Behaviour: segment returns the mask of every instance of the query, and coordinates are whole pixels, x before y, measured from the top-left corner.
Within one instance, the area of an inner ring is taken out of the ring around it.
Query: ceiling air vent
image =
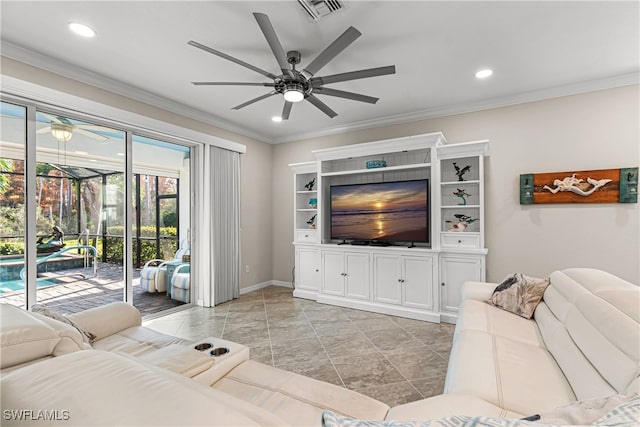
[[[344,6],[343,1],[339,0],[297,0],[298,2],[306,12],[312,20],[316,21],[325,16],[335,12],[343,8]]]

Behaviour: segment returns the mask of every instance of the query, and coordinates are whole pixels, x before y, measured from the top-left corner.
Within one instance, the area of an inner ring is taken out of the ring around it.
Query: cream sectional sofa
[[[640,287],[603,271],[583,267],[553,272],[541,303],[536,308],[533,319],[528,320],[486,303],[497,284],[470,282],[463,286],[463,301],[456,326],[443,395],[392,408],[387,419],[408,419],[429,416],[438,417],[454,414],[517,418],[541,413],[577,400],[583,400],[616,394],[640,393]]]
[[[1,382],[3,423],[30,425],[38,417],[38,425],[319,425],[325,409],[350,417],[379,420],[420,420],[458,415],[518,418],[546,411],[573,401],[621,393],[637,393],[640,385],[640,288],[602,271],[587,269],[570,269],[553,273],[542,302],[530,321],[485,303],[496,284],[468,283],[464,285],[464,298],[454,336],[444,394],[393,408],[358,393],[248,360],[248,348],[212,338],[232,350],[225,358],[215,359],[191,348],[197,343],[165,335],[141,326],[139,313],[126,303],[117,303],[68,316],[77,326],[97,336],[91,347],[73,326],[13,307],[0,305],[1,339]]]

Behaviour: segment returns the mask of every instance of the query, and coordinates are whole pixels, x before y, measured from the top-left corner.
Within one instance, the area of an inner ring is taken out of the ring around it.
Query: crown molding
[[[30,50],[6,41],[2,41],[0,47],[2,55],[7,57],[116,94],[171,112],[195,120],[269,144],[277,144],[303,140],[374,128],[406,123],[486,110],[566,96],[631,85],[640,84],[640,72],[631,73],[564,85],[502,97],[497,97],[470,103],[455,104],[419,111],[355,122],[314,131],[292,134],[282,138],[267,138],[263,135],[240,127],[200,110],[100,75],[87,70]]]
[[[0,44],[0,53],[4,56],[15,60],[107,91],[122,96],[201,122],[260,141],[264,142],[264,136],[250,131],[218,118],[214,118],[211,114],[181,103],[152,93],[90,71],[81,67],[73,66],[68,63],[14,44],[3,40]]]
[[[276,143],[283,143],[327,136],[360,130],[400,124],[492,109],[561,97],[631,85],[640,84],[640,71],[601,79],[586,81],[534,91],[525,92],[509,96],[492,98],[471,103],[457,104],[409,113],[396,115],[356,122],[345,125],[328,128],[318,131],[297,134],[272,142]]]

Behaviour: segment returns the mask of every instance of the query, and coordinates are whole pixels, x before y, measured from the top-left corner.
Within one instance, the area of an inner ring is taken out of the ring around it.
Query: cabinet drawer
[[[316,240],[317,230],[310,229],[308,230],[300,230],[296,231],[296,236],[295,241],[298,242],[316,242]]]
[[[480,248],[480,234],[471,234],[465,233],[459,232],[461,233],[443,233],[441,236],[441,244],[442,248]]]

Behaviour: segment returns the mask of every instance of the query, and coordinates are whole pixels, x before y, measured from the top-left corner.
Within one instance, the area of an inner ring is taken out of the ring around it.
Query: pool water
[[[0,293],[19,291],[24,289],[24,280],[10,280],[8,281],[0,281]],[[54,279],[47,279],[45,280],[38,280],[37,284],[37,288],[42,288],[54,285],[61,283]]]

